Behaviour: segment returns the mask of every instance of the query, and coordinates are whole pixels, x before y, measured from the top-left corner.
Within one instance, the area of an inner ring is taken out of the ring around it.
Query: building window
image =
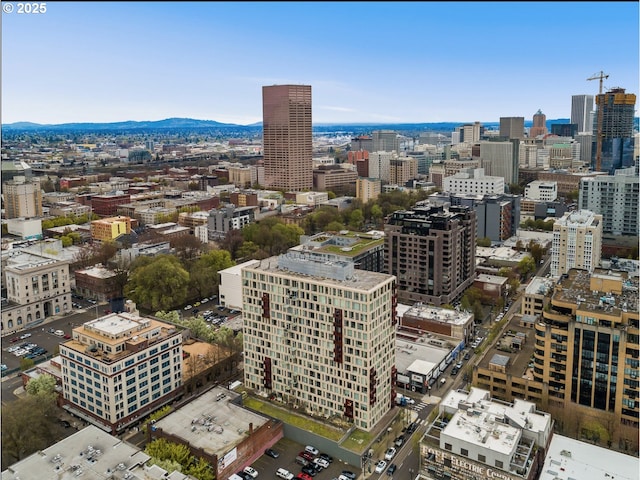
[[[461,455],[466,456],[468,456],[468,451],[467,449],[461,448]]]
[[[498,468],[503,468],[503,462],[498,460],[495,460],[495,466]]]
[[[452,449],[452,445],[447,443],[445,443],[445,450],[451,451]]]
[[[485,463],[486,463],[486,456],[481,454],[478,454],[478,461]]]

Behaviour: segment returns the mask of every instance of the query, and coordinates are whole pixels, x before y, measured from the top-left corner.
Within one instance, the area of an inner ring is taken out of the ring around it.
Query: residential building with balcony
[[[602,215],[586,210],[569,212],[555,222],[553,229],[553,241],[551,251],[551,261],[550,272],[552,276],[557,277],[566,273],[573,268],[581,268],[591,271],[600,266],[602,251],[602,232],[603,226]]]
[[[476,213],[471,207],[455,206],[446,207],[424,204],[417,205],[411,210],[394,212],[388,219],[385,225],[385,272],[397,276],[399,300],[406,303],[421,302],[438,306],[448,303],[454,303],[473,282],[475,275]]]
[[[110,433],[119,433],[151,412],[175,399],[181,393],[182,377],[182,334],[172,325],[127,312],[106,315],[74,328],[72,339],[60,344],[63,378],[63,408]]]
[[[242,268],[243,313],[244,321],[243,334],[245,354],[244,377],[246,386],[309,414],[325,419],[336,417],[369,432],[395,404],[395,352],[396,296],[395,277],[381,273],[356,270],[352,262],[337,261],[333,262],[319,261],[304,252],[289,252],[283,255],[262,260],[258,264]]]

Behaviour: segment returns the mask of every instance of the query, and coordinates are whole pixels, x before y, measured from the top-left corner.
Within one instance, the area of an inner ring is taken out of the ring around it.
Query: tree
[[[186,445],[170,442],[162,438],[160,438],[148,443],[145,448],[145,452],[152,457],[159,460],[170,460],[178,463],[183,466],[188,466],[191,462],[191,454],[189,449]]]
[[[364,218],[363,213],[361,209],[356,209],[351,212],[349,222],[349,226],[355,230],[360,230],[362,227],[364,223]]]
[[[490,247],[491,245],[491,239],[488,237],[484,237],[482,238],[478,238],[476,241],[477,246],[484,247]]]
[[[20,369],[21,371],[25,371],[35,366],[35,363],[33,359],[29,359],[24,357],[20,359]]]
[[[200,480],[214,480],[215,476],[208,462],[203,458],[199,458],[189,465],[189,467],[185,471],[185,473],[191,476]]]
[[[38,396],[28,395],[24,398],[3,404],[1,411],[1,421],[2,465],[10,465],[28,456],[37,451],[45,448],[55,442],[55,423],[57,419],[55,412],[55,402],[44,401]]]
[[[129,281],[125,288],[125,295],[140,305],[150,310],[166,310],[183,304],[187,297],[189,282],[189,274],[182,266],[177,258],[171,255],[160,255],[152,259],[153,263],[136,268],[132,273]]]
[[[376,204],[375,204],[371,206],[371,217],[376,224],[377,226],[380,222],[383,217],[383,212],[380,206]]]
[[[47,374],[43,374],[39,376],[31,379],[27,384],[25,389],[28,394],[44,401],[54,401],[57,395],[56,388],[56,379],[51,375]]]
[[[197,294],[201,298],[217,293],[219,282],[219,276],[218,272],[235,265],[235,263],[231,258],[230,252],[223,250],[213,250],[203,255],[195,261],[190,271],[190,281],[191,291]]]
[[[204,244],[194,235],[183,235],[170,240],[170,244],[173,249],[175,249],[175,254],[186,266],[188,264],[199,256],[204,248]]]

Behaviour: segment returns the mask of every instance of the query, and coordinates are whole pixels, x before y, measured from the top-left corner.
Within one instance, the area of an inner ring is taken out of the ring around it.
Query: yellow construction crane
[[[598,108],[597,125],[596,152],[596,161],[595,170],[600,172],[601,168],[602,141],[602,137],[603,133],[602,131],[603,115],[603,105],[598,105],[598,101],[596,100],[597,110]],[[602,71],[599,72],[601,73],[592,75],[591,77],[587,79],[588,81],[593,80],[599,79],[599,96],[603,94],[603,80],[610,76]],[[595,97],[597,99],[600,97]]]

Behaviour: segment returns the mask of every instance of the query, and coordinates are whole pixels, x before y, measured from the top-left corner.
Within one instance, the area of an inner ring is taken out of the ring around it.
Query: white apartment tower
[[[121,432],[129,425],[174,399],[182,382],[182,334],[172,325],[126,312],[110,314],[93,320],[73,329],[73,339],[60,344],[60,354],[62,361],[63,407],[71,412],[112,433]]]
[[[242,269],[242,283],[244,323],[243,336],[245,353],[244,374],[245,385],[314,416],[328,418],[337,416],[364,430],[370,431],[390,409],[395,399],[395,361],[396,285],[395,276],[356,269],[351,261],[318,261],[306,252],[290,252],[283,255],[268,258]]]
[[[602,245],[603,216],[587,210],[580,210],[573,212],[568,212],[554,224],[550,272],[552,276],[557,277],[566,273],[572,268],[583,269],[591,272],[600,265]]]
[[[483,167],[475,169],[467,169],[460,171],[453,175],[444,178],[443,183],[443,188],[445,192],[460,194],[505,194],[505,178],[497,176],[485,176]]]
[[[640,211],[638,207],[640,195],[640,179],[634,167],[624,169],[618,169],[613,176],[608,175],[583,178],[580,184],[578,207],[598,213],[603,215],[603,232],[619,235],[640,235]]]

